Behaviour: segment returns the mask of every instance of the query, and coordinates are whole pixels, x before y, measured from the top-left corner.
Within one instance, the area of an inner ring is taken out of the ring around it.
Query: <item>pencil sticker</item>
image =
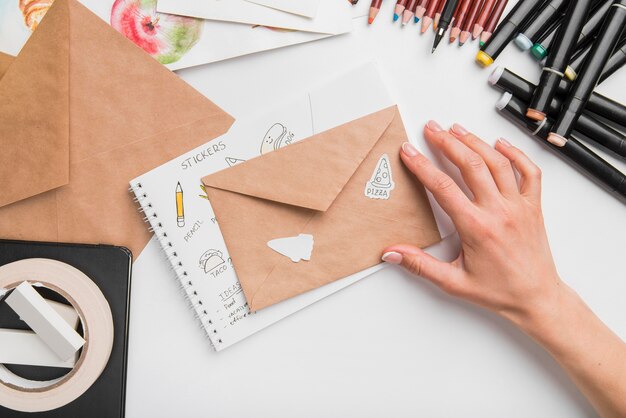
[[[314,242],[312,234],[300,234],[294,237],[279,238],[268,241],[267,244],[270,248],[280,254],[289,258],[296,263],[302,260],[310,261]]]
[[[178,227],[184,227],[185,225],[184,209],[183,202],[183,191],[179,181],[176,187],[175,193],[176,201],[177,224]]]
[[[232,157],[225,157],[225,160],[229,166],[230,167],[231,167],[240,163],[245,162],[245,160]]]
[[[275,123],[269,128],[264,137],[261,146],[260,153],[263,154],[276,150],[292,143],[294,136],[293,132],[288,132],[287,128],[283,125],[279,123]]]
[[[389,200],[391,192],[394,189],[395,185],[392,178],[391,165],[387,154],[383,154],[380,158],[370,180],[366,184],[364,192],[366,197],[373,199],[380,199]]]

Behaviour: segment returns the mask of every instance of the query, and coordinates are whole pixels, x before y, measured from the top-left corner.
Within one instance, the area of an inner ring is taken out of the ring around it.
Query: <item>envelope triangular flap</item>
[[[211,116],[222,118],[225,112],[194,89],[177,75],[165,68],[142,49],[126,38],[76,0],[61,0],[69,2],[71,30],[71,51],[70,55],[71,71],[70,98],[71,128],[70,156],[72,164],[98,154],[193,123]],[[186,144],[180,153],[190,149]],[[170,147],[179,147],[179,144],[170,143]],[[153,151],[146,149],[146,153]]]
[[[37,30],[8,68],[0,81],[0,171],[0,184],[2,188],[0,196],[0,207],[58,187],[67,184],[69,180],[69,13],[67,3],[62,3],[51,9],[42,20]]]
[[[291,205],[322,211],[326,211],[393,120],[397,108],[393,106],[336,127],[296,143],[229,168],[203,178],[203,182],[206,186]]]
[[[81,4],[76,0],[56,0],[33,35],[0,81],[3,99],[0,103],[0,206],[0,234],[3,238],[48,241],[111,243],[127,246],[135,254],[139,254],[151,237],[137,213],[137,208],[128,193],[128,181],[226,132],[234,119]],[[32,130],[40,140],[27,153],[17,149]],[[50,183],[57,167],[69,172],[69,180],[59,181],[54,188]],[[28,172],[28,176],[13,176],[17,169]],[[14,204],[5,198],[8,191],[13,192]],[[31,171],[30,153],[37,162]],[[7,145],[17,150],[6,153]],[[25,102],[23,94],[33,99]],[[69,163],[67,139],[69,129]],[[66,43],[69,34],[69,53]],[[40,83],[50,90],[39,88]]]

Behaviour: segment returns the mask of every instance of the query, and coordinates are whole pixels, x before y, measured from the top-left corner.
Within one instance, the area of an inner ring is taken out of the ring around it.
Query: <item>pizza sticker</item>
[[[380,158],[372,175],[370,180],[366,184],[364,192],[366,197],[373,199],[380,199],[389,200],[391,192],[394,189],[395,185],[392,178],[391,165],[387,154],[383,154]]]

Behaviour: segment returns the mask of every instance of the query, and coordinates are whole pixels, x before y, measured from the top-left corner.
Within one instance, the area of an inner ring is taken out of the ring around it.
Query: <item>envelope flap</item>
[[[301,141],[203,178],[203,183],[207,186],[286,204],[322,211],[326,211],[390,124],[398,110],[393,106],[347,123],[310,137]]]
[[[68,6],[65,1],[57,1],[43,19],[39,26],[0,80],[0,182],[2,189],[0,196],[0,207],[67,184],[69,180],[69,19]]]

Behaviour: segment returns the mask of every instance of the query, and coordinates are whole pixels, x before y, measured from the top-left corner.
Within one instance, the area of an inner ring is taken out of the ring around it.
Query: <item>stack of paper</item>
[[[351,6],[347,1],[335,0],[210,0],[199,2],[192,0],[170,1],[158,0],[79,0],[88,8],[160,62],[173,70],[214,62],[249,54],[307,42],[352,31]],[[9,2],[0,2],[0,51],[16,56],[54,0],[24,0]]]

